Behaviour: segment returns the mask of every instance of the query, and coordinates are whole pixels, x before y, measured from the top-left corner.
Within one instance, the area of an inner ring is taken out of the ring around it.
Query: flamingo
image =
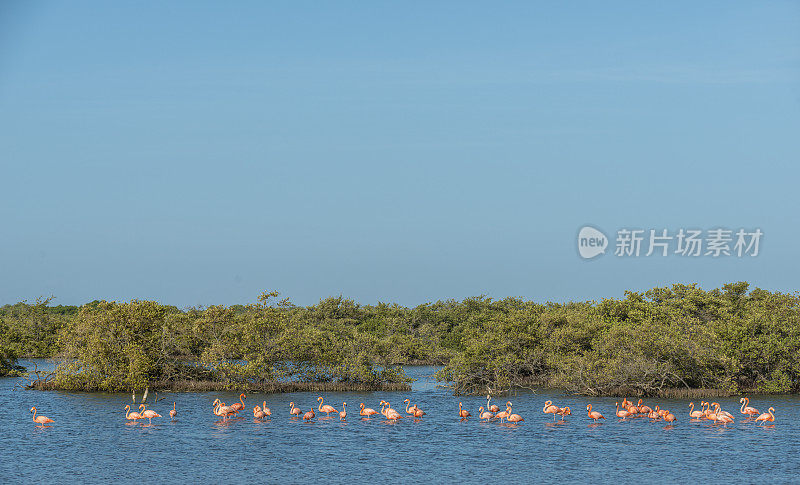
[[[511,413],[511,405],[512,405],[510,401],[509,400],[506,404],[506,410],[501,412],[498,412],[495,416],[495,418],[500,418],[502,424],[504,418],[505,420]]]
[[[648,416],[651,420],[656,421],[662,418],[662,416],[660,408],[657,404],[654,409],[649,413],[648,412]]]
[[[313,420],[316,416],[313,410],[313,408],[311,411],[307,412],[303,415],[303,419],[304,421],[308,421]]]
[[[365,407],[364,403],[360,403],[360,408],[359,415],[364,416],[366,416],[366,419],[369,419],[370,416],[378,414],[378,412],[371,408],[365,408]]]
[[[500,409],[498,405],[491,405],[489,404],[491,399],[490,395],[487,395],[487,405],[486,410],[489,412],[496,413],[500,411]]]
[[[148,424],[152,424],[151,420],[155,417],[162,417],[161,415],[152,410],[147,410],[145,405],[143,404],[139,407],[145,407],[144,411],[142,413],[142,418],[147,418],[148,420]]]
[[[262,411],[264,412],[265,416],[271,416],[271,412],[270,408],[266,406],[266,401],[263,401]]]
[[[652,410],[649,406],[643,405],[642,404],[642,399],[639,399],[637,405],[640,414],[648,414],[653,411]]]
[[[382,407],[383,405],[381,412],[386,418],[390,420],[395,420],[403,418],[395,409],[391,408],[391,404],[386,401],[381,401]]]
[[[410,415],[414,416],[417,410],[419,409],[416,404],[412,406],[410,404],[410,399],[405,399],[403,402],[407,404],[405,409],[406,413],[410,414]]]
[[[135,411],[134,412],[130,412],[130,405],[126,405],[125,407],[126,413],[125,418],[129,420],[131,420],[135,423],[137,419],[142,419],[142,417],[140,413]]]
[[[297,416],[301,416],[302,412],[299,408],[295,407],[295,403],[294,402],[290,402],[290,415]]]
[[[329,416],[331,412],[335,413],[339,412],[331,406],[329,405],[324,405],[324,400],[322,396],[321,396],[316,399],[320,402],[319,403],[318,411],[326,413],[326,416],[330,417]]]
[[[494,417],[494,414],[490,412],[486,411],[484,411],[484,407],[480,406],[482,407],[479,407],[479,417],[480,421],[485,419],[487,423],[490,420]]]
[[[225,420],[231,414],[235,414],[236,412],[232,406],[228,406],[223,402],[218,399],[216,399],[214,403],[215,406],[213,411],[216,416],[222,416]]]
[[[256,405],[253,409],[254,418],[257,419],[262,419],[266,416],[264,412],[262,411],[261,407]]]
[[[551,404],[553,403],[549,400],[544,403],[543,412],[545,413],[549,413],[553,415],[553,419],[555,422],[555,415],[558,414],[561,409],[557,406]]]
[[[693,402],[690,402],[690,417],[694,419],[699,419],[705,415],[702,411],[694,411],[694,406]]]
[[[675,415],[669,412],[667,412],[664,416],[664,420],[671,423],[672,421],[673,423],[676,419]]]
[[[510,422],[515,423],[524,421],[524,420],[520,415],[516,414],[511,414],[506,418],[508,422]]]
[[[565,407],[560,409],[559,413],[558,413],[562,418],[562,419],[567,415],[571,415],[571,411],[568,405]]]
[[[462,409],[462,404],[463,403],[459,402],[459,417],[464,418],[470,417],[472,415],[466,410]]]
[[[616,410],[615,412],[616,416],[622,419],[625,419],[631,415],[632,413],[629,412],[625,410],[620,410],[619,407],[619,402],[616,402]]]
[[[174,420],[174,419],[177,414],[177,412],[175,408],[176,404],[177,403],[173,402],[173,408],[169,413],[171,419]]]
[[[604,419],[605,421],[605,417],[600,413],[596,411],[592,411],[592,405],[588,404],[586,410],[587,408],[587,414],[589,418],[594,420],[596,422],[600,419]]]
[[[742,405],[740,411],[741,414],[744,414],[749,416],[750,419],[761,413],[755,408],[749,406],[749,398],[744,397],[739,400]]]
[[[47,424],[48,423],[52,423],[56,422],[48,417],[42,415],[36,416],[37,411],[36,407],[32,407],[29,411],[33,413],[33,419],[32,417],[33,422],[38,423],[38,425],[43,426]]]
[[[757,424],[761,422],[765,424],[768,420],[770,422],[774,422],[775,418],[773,413],[775,411],[773,407],[768,408],[768,413],[764,413],[757,417],[755,420]]]
[[[346,419],[347,414],[346,409],[346,402],[343,402],[342,407],[343,405],[343,411],[340,412],[339,415],[341,421],[345,421]]]
[[[237,413],[245,408],[244,401],[243,403],[243,398],[244,398],[248,397],[243,393],[239,394],[240,402],[235,403],[230,406],[230,408],[234,410],[235,413]]]
[[[725,411],[722,411],[721,408],[720,404],[715,402],[710,405],[716,407],[715,412],[717,415],[721,415],[726,417],[733,421],[734,417],[729,413]]]

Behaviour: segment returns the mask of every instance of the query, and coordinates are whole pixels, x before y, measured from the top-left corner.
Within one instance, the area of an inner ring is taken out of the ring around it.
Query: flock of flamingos
[[[636,405],[624,398],[621,405],[617,401],[615,414],[621,421],[636,418],[648,418],[654,422],[661,421],[672,423],[677,419],[673,413],[656,405],[653,409],[644,404],[640,398]],[[694,410],[694,403],[689,403],[689,418],[694,421],[707,420],[724,425],[734,422],[734,417],[731,413],[721,410],[720,404],[701,401],[701,410]],[[524,421],[523,417],[512,412],[512,403],[507,401],[505,410],[501,411],[499,406],[490,404],[491,397],[487,395],[487,405],[479,407],[478,414],[479,419],[486,422],[497,420],[501,422],[518,423]],[[770,407],[767,413],[762,413],[749,405],[749,398],[744,397],[740,399],[741,405],[739,412],[746,417],[746,421],[754,421],[757,425],[775,422],[774,408]],[[246,394],[242,393],[239,397],[239,401],[229,406],[217,399],[213,402],[213,414],[226,420],[244,410]],[[147,419],[150,424],[153,418],[161,418],[161,415],[141,404],[138,411],[132,411],[129,405],[125,406],[125,418],[135,424],[137,420]],[[342,402],[342,411],[338,411],[333,407],[324,403],[324,398],[319,396],[317,411],[329,417],[332,412],[344,422],[347,417],[346,402]],[[546,400],[543,409],[544,414],[552,414],[555,422],[556,414],[562,419],[572,414],[569,406],[561,408]],[[317,417],[313,408],[305,413],[291,401],[289,414],[292,419],[301,419],[309,422]],[[405,416],[391,407],[389,402],[382,400],[380,414],[393,423]],[[263,406],[256,405],[253,409],[254,420],[262,420],[273,415],[264,400]],[[410,417],[421,418],[427,414],[416,405],[411,406],[410,399],[405,399],[405,411]],[[32,406],[33,420],[38,426],[45,426],[55,421],[43,415],[37,416],[37,408]],[[367,420],[379,412],[360,403],[359,416]],[[600,412],[592,410],[592,405],[588,404],[586,408],[588,418],[596,422],[605,418]],[[458,417],[464,420],[472,416],[459,401]],[[169,413],[171,420],[178,416],[174,404]]]

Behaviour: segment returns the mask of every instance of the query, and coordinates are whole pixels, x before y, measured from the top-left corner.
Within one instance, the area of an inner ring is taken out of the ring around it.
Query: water
[[[3,444],[0,454],[0,481],[29,482],[45,481],[94,482],[118,480],[125,482],[280,482],[299,483],[322,479],[327,483],[423,482],[512,483],[551,480],[566,482],[633,480],[643,482],[728,481],[789,483],[800,481],[800,398],[792,396],[756,396],[750,404],[763,412],[771,405],[777,409],[774,427],[757,427],[740,419],[738,399],[718,399],[723,408],[737,416],[735,424],[726,427],[688,421],[688,400],[645,401],[672,410],[680,420],[672,427],[642,419],[619,423],[614,416],[614,398],[589,399],[546,391],[512,395],[513,409],[527,420],[519,425],[480,422],[474,417],[463,423],[456,417],[460,400],[474,416],[486,400],[476,397],[455,397],[434,385],[431,367],[407,367],[407,374],[419,378],[411,392],[326,393],[325,402],[340,410],[342,401],[348,402],[348,421],[319,419],[309,424],[288,419],[288,403],[293,400],[304,411],[317,407],[317,393],[248,394],[244,416],[224,423],[211,413],[211,403],[217,396],[230,405],[239,393],[159,393],[165,399],[152,407],[165,417],[126,426],[123,407],[132,402],[129,394],[45,392],[12,390],[17,379],[0,379],[0,417]],[[386,398],[400,411],[406,396],[428,413],[422,420],[404,419],[393,425],[382,418],[363,421],[358,416],[358,403],[380,410],[379,401]],[[542,413],[543,402],[549,399],[574,411],[563,424],[554,424],[551,416]],[[35,428],[28,410],[33,406],[57,422],[52,428]],[[272,411],[273,419],[255,423],[251,408],[265,400]],[[609,419],[595,427],[586,416],[585,406],[589,402]],[[172,423],[167,415],[175,400],[179,417]]]

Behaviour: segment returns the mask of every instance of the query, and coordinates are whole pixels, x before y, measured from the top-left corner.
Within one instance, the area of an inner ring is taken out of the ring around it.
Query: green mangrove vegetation
[[[493,299],[482,297],[434,302],[409,308],[394,304],[361,305],[341,297],[330,297],[308,307],[298,306],[272,292],[261,295],[255,304],[181,309],[149,301],[114,302],[96,301],[78,307],[49,305],[49,299],[0,307],[0,373],[19,372],[15,362],[20,356],[57,358],[58,364],[51,379],[34,387],[79,390],[123,391],[146,388],[195,389],[243,388],[272,390],[309,389],[406,389],[409,381],[401,366],[412,364],[434,364],[442,366],[436,377],[457,394],[499,393],[515,389],[547,386],[590,395],[667,395],[800,392],[800,295],[752,289],[744,281],[709,291],[683,284],[640,292],[626,292],[622,299],[563,303],[538,303],[518,298]]]

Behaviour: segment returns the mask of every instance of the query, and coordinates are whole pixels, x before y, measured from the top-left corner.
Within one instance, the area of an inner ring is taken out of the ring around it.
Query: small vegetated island
[[[394,304],[361,305],[341,297],[323,299],[315,306],[299,307],[286,300],[278,301],[276,292],[262,294],[254,304],[181,309],[149,301],[114,302],[96,301],[80,306],[51,306],[49,299],[0,307],[0,375],[18,375],[23,371],[16,362],[21,357],[57,358],[56,372],[31,382],[35,389],[126,391],[142,389],[205,390],[240,389],[279,392],[297,390],[406,390],[410,384],[402,365],[434,364],[443,366],[436,376],[456,394],[500,393],[522,388],[553,387],[588,395],[625,395],[679,397],[743,393],[798,393],[800,383],[800,295],[749,289],[747,282],[737,282],[707,292],[695,285],[676,285],[642,292],[626,292],[624,298],[570,303],[538,303],[517,298],[494,299],[482,297],[434,302],[409,308]]]

